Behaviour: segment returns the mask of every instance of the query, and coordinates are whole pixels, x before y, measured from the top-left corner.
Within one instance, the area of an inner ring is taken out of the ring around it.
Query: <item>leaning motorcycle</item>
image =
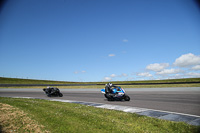
[[[130,101],[130,97],[126,94],[124,89],[122,87],[116,86],[111,89],[112,90],[110,93],[106,93],[105,90],[106,89],[101,89],[101,91],[107,99],[108,101],[121,100]]]
[[[43,90],[45,94],[49,97],[56,96],[62,97],[63,95],[58,88],[52,87],[47,87],[49,88],[44,88]]]

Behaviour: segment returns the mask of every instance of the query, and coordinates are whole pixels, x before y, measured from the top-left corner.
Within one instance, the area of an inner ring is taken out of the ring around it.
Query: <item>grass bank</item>
[[[103,85],[107,83],[108,82],[76,82],[60,81],[43,80],[29,79],[24,79],[14,78],[10,78],[0,77],[0,84],[101,84]],[[200,82],[200,78],[186,78],[184,79],[174,79],[158,80],[152,80],[136,81],[112,81],[113,84],[129,84],[134,83],[132,84],[137,83],[172,83],[183,82],[181,83],[190,82]]]
[[[29,117],[28,118],[28,114],[23,111],[19,109],[14,107],[7,104],[4,104],[0,103],[0,132],[4,133],[11,132],[44,132],[48,132],[43,125],[38,125],[37,121],[33,120]]]
[[[33,120],[44,126],[46,131],[55,132],[71,132],[75,133],[82,132],[88,132],[86,133],[95,132],[99,133],[106,132],[160,132],[165,133],[172,132],[176,133],[177,132],[181,133],[184,132],[191,133],[195,133],[199,132],[199,127],[186,124],[182,122],[174,122],[163,120],[148,117],[130,113],[123,113],[125,112],[97,108],[78,104],[67,103],[47,101],[45,100],[34,99],[8,98],[4,98],[0,97],[0,103],[7,104],[19,109],[27,114]],[[4,124],[0,126],[5,126]]]
[[[69,89],[76,88],[104,88],[104,85],[108,82],[72,82],[58,81],[42,80],[24,79],[12,78],[8,78],[0,77],[0,83],[1,85],[6,84],[17,84],[17,86],[5,87],[4,86],[0,87],[1,88],[43,88],[46,86],[21,86],[19,85],[26,84],[30,84],[34,85],[35,84],[39,84],[37,85],[43,84],[60,88],[71,88]],[[121,86],[125,88],[155,88],[174,87],[200,87],[200,78],[189,78],[185,79],[177,79],[159,80],[154,80],[136,81],[114,81],[111,83],[116,84],[123,84],[119,86]],[[58,85],[62,85],[60,84],[64,84],[67,86],[55,86]],[[122,85],[124,84],[133,84],[131,85]],[[173,84],[166,84],[168,83],[175,83]],[[156,84],[151,84],[151,83],[155,83]],[[79,85],[82,84],[81,86]],[[86,84],[88,85],[83,85]],[[198,83],[195,83],[196,82]],[[163,83],[165,84],[162,84]],[[177,83],[179,84],[176,84]]]
[[[153,85],[118,85],[124,88],[162,88],[177,87],[200,87],[200,84],[198,83],[196,84],[169,84]],[[105,88],[105,85],[100,85],[90,86],[92,85],[88,86],[57,86],[51,85],[52,87],[56,87],[62,89],[100,89]],[[15,86],[11,87],[0,87],[0,89],[3,88],[17,88],[32,89],[30,88],[39,89],[44,88],[47,86]]]
[[[58,81],[44,80],[31,79],[27,79],[13,78],[0,77],[0,83],[3,84],[76,84],[79,82],[72,82]]]

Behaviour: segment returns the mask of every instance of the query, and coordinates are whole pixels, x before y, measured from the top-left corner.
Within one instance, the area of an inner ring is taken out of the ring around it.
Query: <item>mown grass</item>
[[[200,83],[196,83],[192,84],[164,84],[148,85],[118,85],[124,88],[161,88],[176,87],[200,87]],[[56,86],[59,88],[74,89],[80,89],[89,88],[94,89],[94,88],[98,89],[105,88],[105,85],[97,85],[95,86]]]
[[[44,80],[29,79],[12,78],[0,77],[0,83],[3,84],[75,84],[76,82],[58,81]]]
[[[24,111],[20,110],[17,108],[15,108],[7,104],[4,104],[0,103],[0,132],[4,133],[11,132],[39,132],[48,132],[47,130],[43,130],[46,128],[42,125],[38,125],[36,121],[31,119],[27,115]]]
[[[94,132],[98,133],[107,132],[134,132],[138,133],[149,132],[156,132],[160,133],[171,132],[177,133],[178,132],[196,133],[199,132],[199,126],[194,126],[181,122],[174,122],[152,118],[135,114],[129,113],[123,113],[125,112],[97,108],[78,104],[55,102],[44,100],[34,99],[8,98],[4,98],[0,97],[0,103],[5,103],[20,109],[27,113],[29,117],[35,120],[39,123],[45,126],[46,130],[53,132],[71,132],[76,133],[80,132],[85,133],[83,132],[91,133],[89,132],[95,133]]]
[[[162,88],[177,87],[200,87],[200,83],[196,83],[192,84],[163,84],[149,85],[120,85],[121,87],[126,88]]]
[[[0,77],[0,84],[101,84],[103,85],[107,83],[108,82],[76,82],[60,81],[43,80],[27,79],[11,78]],[[184,82],[182,83],[187,82],[200,82],[200,78],[185,78],[183,79],[174,79],[158,80],[152,80],[136,81],[112,81],[113,84],[118,84],[135,83],[169,83]]]
[[[13,78],[6,78],[0,77],[0,84],[48,84],[51,86],[57,87],[60,88],[68,88],[72,89],[81,88],[104,88],[106,83],[107,82],[72,82],[58,81],[40,80],[23,79]],[[114,84],[118,84],[135,83],[170,83],[183,82],[183,84],[162,84],[144,85],[121,85],[121,87],[126,88],[155,88],[174,87],[200,87],[200,83],[193,83],[185,84],[185,82],[200,82],[200,78],[188,78],[186,79],[178,79],[160,80],[155,80],[137,81],[115,81],[111,82]],[[0,88],[44,88],[44,86],[17,86],[5,87],[1,86]],[[84,86],[86,85],[78,86],[54,86],[57,84],[95,84],[99,84],[97,85],[90,85]]]
[[[176,87],[200,87],[200,83],[195,83],[197,84],[166,84],[150,85],[120,85],[121,87],[126,88],[161,88]],[[101,89],[106,87],[103,85],[87,86],[57,86],[51,85],[54,87],[56,87],[62,89]],[[45,86],[16,86],[12,87],[0,87],[0,89],[3,88],[17,88],[32,89],[30,88],[38,89],[45,88]]]

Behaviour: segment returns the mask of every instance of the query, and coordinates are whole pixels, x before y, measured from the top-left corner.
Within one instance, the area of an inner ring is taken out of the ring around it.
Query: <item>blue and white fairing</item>
[[[105,89],[101,89],[101,91],[104,95],[105,93]]]
[[[107,94],[105,93],[105,89],[101,89],[101,93],[103,93],[105,97],[106,97],[108,101],[119,100],[121,100],[130,101],[130,97],[126,94],[125,95],[125,90],[122,88],[118,86],[112,86],[111,90],[113,90]]]

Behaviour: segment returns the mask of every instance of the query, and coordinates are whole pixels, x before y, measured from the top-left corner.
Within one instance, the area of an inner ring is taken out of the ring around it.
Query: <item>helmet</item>
[[[108,83],[108,86],[112,86],[112,83]]]

